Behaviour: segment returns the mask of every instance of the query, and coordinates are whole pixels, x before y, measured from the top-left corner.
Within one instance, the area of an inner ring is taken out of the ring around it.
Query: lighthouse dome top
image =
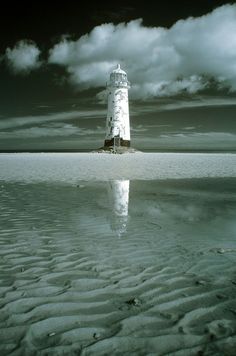
[[[121,87],[129,89],[130,85],[130,84],[128,81],[126,72],[124,71],[120,68],[120,64],[117,64],[117,67],[111,72],[110,76],[110,80],[107,84],[108,87],[112,86],[113,87]]]
[[[126,72],[125,71],[121,69],[120,64],[117,64],[117,66],[112,72],[112,73],[125,74],[126,76]]]

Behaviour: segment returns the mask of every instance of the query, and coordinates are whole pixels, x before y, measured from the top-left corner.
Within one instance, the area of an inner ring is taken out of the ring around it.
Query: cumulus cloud
[[[18,42],[17,42],[13,49],[7,47],[5,54],[5,59],[7,63],[14,73],[27,73],[39,67],[40,67],[41,63],[39,59],[40,51],[34,42],[30,41],[22,40]]]
[[[202,17],[180,20],[169,29],[158,27],[151,28],[143,26],[141,18],[126,24],[122,23],[117,25],[111,24],[104,24],[96,27],[89,33],[74,41],[65,37],[49,51],[49,63],[65,66],[69,76],[69,80],[80,89],[104,86],[108,74],[119,61],[127,72],[132,85],[131,91],[132,97],[142,98],[173,95],[182,92],[195,93],[209,86],[212,81],[220,88],[228,87],[231,91],[236,91],[236,5],[225,5]]]

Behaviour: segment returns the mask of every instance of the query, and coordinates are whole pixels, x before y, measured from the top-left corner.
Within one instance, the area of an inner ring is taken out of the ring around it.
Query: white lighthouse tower
[[[106,133],[104,145],[106,147],[118,147],[122,146],[126,147],[130,147],[130,129],[129,114],[128,91],[130,87],[130,83],[127,79],[127,73],[121,69],[119,63],[116,69],[113,70],[110,75],[110,79],[107,84],[108,96],[108,105],[106,125]]]

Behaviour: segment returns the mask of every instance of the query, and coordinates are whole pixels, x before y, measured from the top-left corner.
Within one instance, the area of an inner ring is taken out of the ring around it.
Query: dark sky
[[[88,88],[84,84],[78,88],[68,78],[69,73],[74,75],[75,68],[68,64],[63,67],[56,64],[46,65],[49,51],[56,44],[60,42],[63,35],[69,35],[72,42],[76,41],[83,35],[92,31],[94,27],[107,23],[119,24],[142,18],[144,28],[161,28],[171,29],[178,20],[185,20],[190,17],[198,18],[225,4],[235,5],[235,1],[208,0],[156,1],[112,1],[108,2],[102,1],[93,2],[71,1],[63,2],[35,0],[34,1],[6,2],[0,13],[0,55],[2,59],[0,63],[0,150],[61,149],[88,149],[97,147],[103,141],[106,110],[106,104],[98,101],[96,94],[105,88],[99,78],[94,83],[91,79]],[[174,92],[172,85],[167,93],[160,96],[151,95],[143,100],[142,96],[146,93],[139,90],[139,96],[135,97],[135,83],[137,70],[132,71],[131,60],[124,53],[123,64],[134,87],[134,94],[130,93],[130,102],[132,137],[136,147],[145,149],[197,149],[232,150],[236,149],[235,139],[236,135],[236,99],[235,90],[214,83],[203,87],[199,91],[181,90]],[[39,69],[33,70],[28,73],[14,73],[4,55],[7,47],[13,49],[17,42],[31,39],[40,50],[40,60],[42,64]],[[197,73],[194,72],[194,65],[190,66],[188,61],[196,61],[194,47],[185,64],[178,70],[174,68],[174,75],[184,80],[185,76],[198,75],[208,75],[206,71],[207,65],[197,67]],[[227,60],[231,60],[224,53],[219,57],[227,68]],[[170,63],[163,71],[163,80],[169,76]],[[145,55],[144,58],[144,70],[149,78],[148,84],[153,75],[149,73],[149,67],[145,68]],[[220,64],[218,60],[216,72],[219,78],[221,73],[219,70]],[[230,77],[230,71],[221,71]],[[173,37],[170,31],[168,41]],[[137,68],[142,68],[140,61]],[[107,79],[104,75],[104,86]],[[147,51],[147,59],[151,54]],[[96,58],[97,63],[102,60]]]
[[[91,31],[94,27],[103,23],[112,22],[116,24],[123,21],[127,22],[133,19],[143,18],[145,26],[152,26],[171,27],[178,19],[184,19],[190,16],[197,17],[203,15],[224,4],[235,3],[235,1],[215,0],[182,0],[178,1],[174,0],[156,1],[98,1],[90,2],[69,0],[65,2],[59,1],[49,1],[42,0],[24,1],[9,1],[4,3],[4,7],[1,8],[0,17],[1,51],[4,51],[7,46],[13,46],[16,41],[23,39],[30,39],[46,47],[63,34],[71,34],[77,37]]]

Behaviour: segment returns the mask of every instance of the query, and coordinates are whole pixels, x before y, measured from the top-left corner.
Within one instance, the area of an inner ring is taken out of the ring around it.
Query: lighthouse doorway
[[[116,149],[121,146],[121,141],[120,134],[115,136],[114,135],[113,146],[113,151],[116,152]]]

